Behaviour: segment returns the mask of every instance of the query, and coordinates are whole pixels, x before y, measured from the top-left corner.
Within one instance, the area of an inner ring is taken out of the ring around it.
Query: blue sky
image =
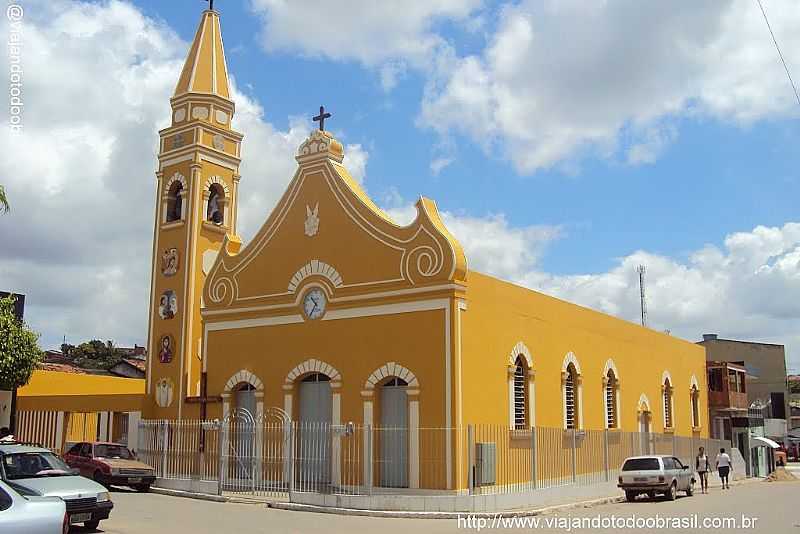
[[[263,33],[261,23],[245,0],[219,0],[216,7],[221,13],[229,67],[242,90],[261,101],[268,120],[280,128],[288,128],[288,116],[311,116],[320,102],[335,114],[329,127],[342,132],[347,143],[359,143],[369,149],[368,191],[379,199],[395,188],[406,200],[422,195],[436,199],[442,209],[479,216],[502,211],[513,225],[564,225],[565,237],[552,244],[541,265],[551,272],[568,274],[608,270],[621,257],[641,249],[680,258],[708,243],[720,243],[728,233],[748,230],[757,225],[780,225],[796,216],[800,185],[795,157],[800,131],[796,112],[781,118],[743,125],[709,119],[679,118],[677,138],[654,163],[631,166],[618,153],[609,158],[586,157],[573,169],[555,168],[520,174],[497,150],[486,151],[466,138],[456,137],[455,161],[435,177],[429,167],[438,138],[435,132],[416,125],[425,83],[423,75],[409,71],[390,93],[383,90],[377,73],[355,61],[337,61],[283,51],[265,52],[258,39]],[[163,20],[187,42],[193,38],[201,2],[136,1],[146,14]],[[483,37],[472,35],[442,23],[437,28],[446,39],[467,52],[484,46]],[[790,91],[788,83],[781,90]]]
[[[293,154],[321,103],[334,115],[326,125],[345,143],[351,168],[376,201],[402,220],[419,194],[435,199],[466,251],[472,268],[631,320],[639,317],[635,265],[648,266],[648,303],[652,326],[695,341],[704,332],[787,344],[791,366],[800,368],[792,348],[800,342],[800,233],[796,205],[800,190],[796,161],[800,111],[756,3],[746,0],[641,4],[637,2],[430,0],[422,2],[352,0],[285,2],[278,0],[217,0],[230,73],[236,81],[237,114],[233,124],[244,133],[240,232],[248,239],[264,219],[294,172]],[[128,344],[145,342],[157,131],[169,121],[169,98],[205,4],[199,0],[29,0],[25,5],[26,135],[2,138],[17,159],[0,162],[0,175],[15,208],[0,220],[0,242],[12,244],[0,257],[0,278],[11,289],[28,294],[28,318],[47,346],[96,337]],[[800,79],[800,4],[790,0],[763,0],[791,71]]]

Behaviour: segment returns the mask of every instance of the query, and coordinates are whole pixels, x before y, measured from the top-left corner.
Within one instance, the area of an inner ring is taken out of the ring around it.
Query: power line
[[[783,55],[781,51],[766,14],[762,4],[760,0],[756,0],[759,6],[769,31],[786,73],[792,87],[798,103],[800,106],[800,96],[791,75]]]
[[[647,309],[646,300],[645,277],[646,267],[643,265],[639,265],[637,268],[639,279],[640,299],[641,319],[642,326],[647,326]]]

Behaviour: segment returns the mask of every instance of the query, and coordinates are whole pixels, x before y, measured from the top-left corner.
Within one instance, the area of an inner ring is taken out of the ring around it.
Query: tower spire
[[[189,93],[211,94],[230,99],[229,80],[220,27],[220,17],[218,12],[210,9],[203,12],[201,19],[175,91],[174,97]]]

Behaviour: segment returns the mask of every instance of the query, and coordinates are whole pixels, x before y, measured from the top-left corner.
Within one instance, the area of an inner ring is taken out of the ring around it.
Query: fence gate
[[[270,408],[261,416],[254,416],[247,408],[236,408],[221,424],[222,438],[220,461],[221,487],[222,491],[287,499],[292,470],[291,438],[292,432],[291,424],[283,411],[278,408]]]

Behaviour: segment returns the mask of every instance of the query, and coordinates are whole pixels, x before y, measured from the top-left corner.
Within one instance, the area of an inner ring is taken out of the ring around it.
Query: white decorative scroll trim
[[[169,192],[173,184],[177,181],[181,183],[184,190],[187,188],[187,183],[186,179],[183,175],[176,171],[170,178],[167,182],[164,189],[165,193]]]
[[[339,163],[343,162],[343,154],[342,145],[327,133],[315,129],[310,135],[309,138],[300,145],[296,158],[299,161],[307,158],[324,157],[328,157]]]
[[[608,371],[612,369],[615,379],[619,380],[619,374],[616,366],[613,359],[609,358],[605,363],[602,377],[608,377]]]
[[[643,392],[639,399],[637,406],[637,410],[644,412],[650,412],[651,410],[650,406],[650,402],[647,396]]]
[[[533,359],[530,351],[526,345],[522,341],[518,341],[513,348],[509,356],[509,366],[516,366],[516,360],[518,356],[523,356],[526,361],[528,369],[533,369]]]
[[[288,286],[288,291],[293,294],[302,281],[311,276],[320,276],[325,278],[335,287],[341,287],[343,283],[342,277],[335,268],[324,262],[315,259],[305,265],[294,274]]]
[[[219,184],[223,188],[226,198],[230,198],[230,191],[229,187],[225,181],[219,176],[214,175],[208,178],[205,183],[205,190],[208,191],[210,187],[214,184]]]
[[[229,379],[226,384],[225,389],[226,392],[230,392],[234,390],[234,388],[240,384],[246,383],[251,385],[258,391],[263,391],[264,387],[262,382],[256,375],[249,371],[245,370],[240,370]]]
[[[668,379],[669,381],[670,386],[674,385],[671,375],[668,370],[666,370],[662,373],[661,382],[662,386],[664,385],[666,380]]]
[[[321,373],[329,377],[332,382],[341,382],[341,373],[332,366],[322,361],[311,358],[298,365],[289,372],[285,379],[285,384],[291,384],[298,378],[306,374],[313,373]]]
[[[698,392],[699,390],[699,384],[697,379],[694,373],[691,377],[690,382],[690,391],[695,388]]]
[[[365,382],[364,389],[369,390],[374,389],[377,384],[386,378],[394,377],[399,378],[405,381],[409,387],[419,387],[419,383],[413,372],[401,365],[395,362],[388,362],[373,372]]]
[[[580,366],[576,357],[573,352],[568,352],[564,359],[562,363],[562,372],[566,371],[569,364],[571,363],[574,365],[576,373],[579,375],[583,374],[581,372]]]

